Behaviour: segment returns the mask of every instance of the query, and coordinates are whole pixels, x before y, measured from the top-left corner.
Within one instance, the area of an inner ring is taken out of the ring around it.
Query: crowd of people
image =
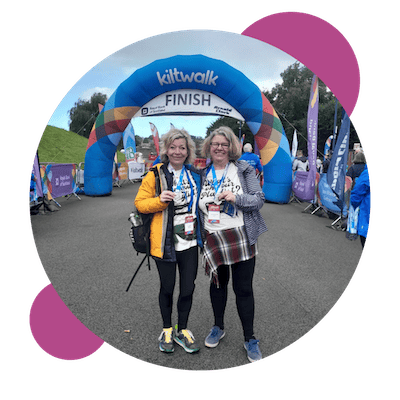
[[[352,183],[350,195],[350,203],[357,212],[357,233],[360,238],[362,247],[364,247],[369,225],[370,211],[370,186],[368,170],[364,153],[361,148],[357,148],[354,152],[351,165],[346,172],[346,176],[348,176],[352,179]],[[308,159],[304,156],[302,151],[300,149],[297,153],[297,157],[293,160],[292,167],[293,172],[302,171],[308,171],[309,169]],[[323,162],[317,157],[317,173],[327,173],[330,165],[331,153],[328,153]]]

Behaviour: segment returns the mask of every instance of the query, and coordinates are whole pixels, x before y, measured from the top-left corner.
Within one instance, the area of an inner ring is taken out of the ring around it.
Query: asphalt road
[[[73,197],[56,199],[62,206],[59,211],[32,216],[32,229],[41,261],[50,280],[65,304],[89,329],[109,344],[129,355],[157,365],[188,370],[208,370],[230,368],[248,363],[243,344],[242,330],[231,285],[225,317],[225,337],[215,349],[207,349],[203,342],[214,322],[209,297],[209,279],[199,267],[192,309],[188,326],[202,346],[198,354],[188,354],[177,345],[173,354],[161,353],[158,348],[158,337],[163,327],[158,305],[159,278],[154,261],[151,261],[151,271],[143,265],[127,293],[126,289],[133,274],[143,257],[134,251],[128,235],[130,224],[127,220],[140,183],[127,183],[114,189],[112,195],[104,197],[81,196],[81,201]],[[263,358],[277,352],[299,339],[317,324],[332,308],[347,286],[358,264],[361,254],[361,243],[347,240],[344,233],[330,228],[332,221],[325,215],[312,215],[302,212],[308,204],[291,203],[282,205],[265,203],[261,211],[269,230],[259,238],[254,287],[256,305],[255,320],[255,335],[260,341]],[[177,286],[176,286],[173,320],[177,321],[176,312]]]

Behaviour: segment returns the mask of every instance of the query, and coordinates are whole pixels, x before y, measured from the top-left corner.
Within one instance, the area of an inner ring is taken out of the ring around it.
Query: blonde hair
[[[221,126],[215,130],[204,140],[202,148],[201,153],[203,157],[210,158],[210,153],[211,141],[216,135],[220,135],[224,137],[228,140],[229,144],[229,160],[234,161],[238,160],[242,156],[241,146],[239,140],[234,133],[230,127],[226,126]]]
[[[195,153],[195,144],[193,140],[187,131],[183,129],[180,130],[175,128],[173,128],[161,137],[160,150],[160,158],[162,163],[168,163],[169,160],[167,154],[166,155],[168,149],[171,145],[174,140],[183,138],[186,140],[186,144],[188,152],[188,155],[184,162],[186,164],[193,164],[196,156]]]

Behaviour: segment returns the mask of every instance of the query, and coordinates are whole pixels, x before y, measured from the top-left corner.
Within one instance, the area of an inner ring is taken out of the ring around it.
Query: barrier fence
[[[79,165],[73,164],[40,164],[39,169],[33,169],[31,182],[30,197],[31,206],[36,204],[39,197],[44,196],[48,201],[53,200],[57,205],[61,207],[54,199],[58,197],[75,195],[80,200],[78,194],[84,193],[84,164],[82,161]],[[332,226],[336,225],[336,222],[347,216],[347,212],[349,207],[352,183],[352,179],[346,175],[345,187],[344,203],[340,208],[336,197],[326,181],[326,173],[321,174],[317,173],[315,185],[315,198],[311,203],[304,211],[310,210],[313,215],[320,209],[328,211],[339,216]],[[115,185],[120,186],[122,182],[132,182],[143,179],[144,174],[152,167],[152,162],[141,163],[133,162],[123,162],[114,165],[113,172],[113,181]],[[194,163],[195,167],[200,169],[206,166],[206,159],[196,159]],[[37,175],[37,170],[40,172],[41,190],[37,192],[34,181],[38,179]],[[290,202],[294,200],[296,196],[292,196]]]
[[[76,178],[77,172],[77,168],[76,164],[45,164],[39,165],[36,155],[31,175],[30,194],[29,192],[31,213],[43,204],[52,200],[57,206],[61,207],[61,205],[54,199],[58,197],[75,195],[80,201],[80,198],[77,194],[78,187]],[[50,209],[49,204],[46,208]]]
[[[53,200],[58,197],[74,195],[79,198],[78,194],[84,193],[84,162],[77,164],[50,164],[44,163],[40,164],[39,169],[42,189],[42,193],[37,193],[35,179],[37,182],[37,172],[34,168],[32,174],[30,196],[30,202],[33,203],[37,201],[39,197],[45,197],[48,201]],[[118,186],[125,182],[132,182],[141,180],[146,171],[152,166],[152,162],[141,163],[133,162],[121,162],[113,165],[113,183]]]

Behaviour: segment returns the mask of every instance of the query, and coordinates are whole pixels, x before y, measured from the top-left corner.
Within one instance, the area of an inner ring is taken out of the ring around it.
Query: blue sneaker
[[[254,339],[250,339],[247,343],[247,341],[244,342],[244,348],[246,349],[247,353],[248,360],[251,362],[254,362],[262,359],[262,355],[258,345],[259,341],[259,340]]]
[[[216,347],[219,343],[220,340],[225,336],[225,332],[222,330],[217,326],[213,326],[208,336],[206,337],[205,342],[205,346],[212,348]]]

